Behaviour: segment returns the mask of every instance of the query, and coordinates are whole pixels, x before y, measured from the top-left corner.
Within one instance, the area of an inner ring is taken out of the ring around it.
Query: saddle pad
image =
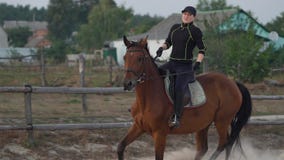
[[[187,104],[187,105],[183,107],[197,107],[205,103],[206,101],[206,96],[202,87],[198,81],[196,80],[195,82],[191,83],[188,84],[189,89],[191,96],[191,101],[192,105]],[[170,101],[173,103],[173,100],[171,96],[170,95],[169,87],[170,85],[170,81],[167,75],[164,80],[166,93]]]
[[[170,80],[168,76],[167,75],[164,79],[164,81],[166,93],[170,101],[173,103],[173,99],[172,98],[169,90],[170,84]]]
[[[187,105],[184,107],[196,107],[201,105],[205,103],[206,101],[206,96],[202,86],[200,84],[197,80],[192,83],[189,83],[188,85],[191,95],[191,100],[192,106]]]

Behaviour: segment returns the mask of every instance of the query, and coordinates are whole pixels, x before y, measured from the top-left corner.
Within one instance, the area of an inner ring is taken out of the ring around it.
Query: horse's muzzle
[[[136,80],[124,80],[124,84],[123,82],[124,86],[124,90],[126,90],[130,91],[131,90],[136,86],[137,82]]]

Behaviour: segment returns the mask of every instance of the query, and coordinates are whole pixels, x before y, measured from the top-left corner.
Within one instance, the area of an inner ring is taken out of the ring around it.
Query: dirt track
[[[110,130],[88,131],[41,131],[35,133],[36,145],[35,147],[27,146],[25,132],[0,132],[1,141],[0,150],[0,159],[3,160],[47,160],[51,159],[64,160],[76,160],[80,159],[89,160],[89,159],[112,160],[117,159],[116,154],[116,148],[117,144],[122,137],[126,133],[127,129],[108,129]],[[282,126],[247,126],[242,133],[242,139],[244,150],[249,160],[265,160],[269,159],[278,160],[282,160],[284,155],[284,131]],[[194,139],[193,135],[182,135],[178,136],[169,134],[165,156],[165,160],[178,160],[193,159],[194,155]],[[153,144],[151,137],[148,135],[143,135],[127,148],[125,154],[126,160],[143,160],[154,159]],[[209,149],[208,153],[204,159],[207,159],[210,154],[212,154],[217,144],[217,139],[215,130],[211,127],[209,134]],[[241,157],[238,148],[234,151],[236,159],[232,160],[241,160],[245,157]],[[218,159],[223,159],[224,154]]]
[[[0,160],[82,160],[87,160],[91,159],[100,160],[112,160],[117,159],[116,152],[116,148],[117,144],[127,131],[126,127],[125,129],[94,130],[58,131],[39,131],[35,132],[36,146],[29,146],[26,142],[26,132],[12,131],[8,131],[0,132]],[[86,116],[82,116],[82,111],[80,105],[80,96],[54,95],[48,95],[33,95],[33,104],[34,122],[39,123],[79,123],[85,121],[89,122],[102,121],[127,121],[131,119],[130,114],[126,111],[134,100],[133,95],[88,95],[89,114]],[[242,133],[244,147],[247,154],[252,155],[247,159],[254,160],[258,159],[263,160],[271,159],[274,160],[282,160],[284,151],[284,130],[283,126],[247,126]],[[0,109],[0,124],[13,123],[24,123],[23,100],[23,96],[14,94],[0,95]],[[165,157],[166,160],[176,160],[193,159],[194,155],[194,139],[192,135],[172,136],[171,134],[168,138]],[[153,143],[151,137],[147,135],[143,135],[126,149],[125,155],[126,160],[149,159],[153,159],[154,154],[153,147]],[[255,101],[253,110],[254,114],[279,114],[284,113],[283,101]],[[216,147],[217,142],[216,133],[213,126],[209,133],[210,150],[207,156],[211,154]],[[245,158],[239,158],[239,153],[236,149],[237,154],[236,159],[241,160]]]

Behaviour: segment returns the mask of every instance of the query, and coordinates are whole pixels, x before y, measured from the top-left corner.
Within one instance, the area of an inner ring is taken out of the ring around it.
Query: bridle
[[[146,54],[148,53],[146,49],[145,48],[137,49],[129,49],[132,47],[128,47],[126,53],[137,52],[142,52],[144,53],[142,57],[141,55],[139,58],[139,61],[142,62],[141,67],[143,67],[142,71],[141,72],[137,71],[133,70],[135,69],[130,68],[126,68],[125,71],[125,72],[129,72],[133,74],[136,78],[136,82],[139,83],[143,83],[145,81],[146,77],[145,66],[145,61],[150,57]]]
[[[128,68],[123,71],[128,72],[129,72],[133,74],[137,77],[137,82],[140,82],[141,83],[145,81],[146,80],[154,79],[158,77],[151,77],[146,78],[145,68],[143,67],[143,71],[141,72],[136,71],[131,68]],[[144,66],[145,60],[149,58],[148,54],[147,56],[148,51],[145,49],[144,48],[140,49],[129,49],[130,47],[128,48],[127,49],[126,53],[135,52],[143,52],[144,54],[145,55],[141,56],[140,55],[141,61],[144,63],[140,65],[142,66]],[[184,71],[186,72],[175,73],[171,73],[167,74],[167,76],[174,76],[182,74],[186,74],[190,72]],[[153,62],[154,61],[159,57],[157,56],[153,58]],[[159,77],[166,77],[166,75],[160,75]]]

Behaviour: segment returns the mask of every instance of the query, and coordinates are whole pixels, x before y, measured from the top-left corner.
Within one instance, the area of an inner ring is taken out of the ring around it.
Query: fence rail
[[[26,85],[22,87],[0,87],[0,93],[23,93],[49,93],[68,94],[103,94],[120,93],[124,93],[123,87],[98,87],[94,88],[84,87],[77,87],[79,88],[74,87],[70,88],[71,87],[35,87],[28,85]]]
[[[95,129],[107,129],[122,128],[126,128],[131,126],[133,122],[120,122],[116,123],[84,123],[70,124],[72,123],[66,124],[33,124],[32,127],[28,126],[7,125],[0,125],[0,131],[11,130],[52,130],[50,131],[59,130],[69,130],[86,129],[90,130]],[[252,116],[248,123],[250,125],[284,125],[284,118],[268,119],[257,119],[257,116]]]
[[[132,122],[120,122],[116,123],[87,123],[69,124],[34,124],[33,123],[32,128],[28,126],[20,126],[4,125],[0,126],[0,131],[9,130],[49,130],[53,130],[51,131],[58,130],[67,130],[86,129],[91,129],[89,130],[96,129],[106,129],[121,128],[125,128],[131,126]]]
[[[32,115],[32,109],[31,104],[32,106],[31,95],[33,93],[43,93],[72,94],[106,94],[125,93],[122,87],[111,87],[113,88],[105,87],[90,88],[84,87],[77,88],[63,87],[37,87],[26,85],[22,87],[0,87],[0,93],[24,93],[25,97],[25,111],[26,125],[22,126],[4,125],[0,126],[0,131],[9,130],[27,130],[28,136],[28,142],[32,144],[34,143],[33,136],[33,130],[63,130],[86,129],[100,129],[119,128],[123,128],[128,127],[133,123],[131,122],[105,123],[91,123],[69,124],[33,124]],[[251,119],[248,124],[255,125],[284,125],[284,118],[279,120],[265,120]],[[284,95],[251,95],[252,99],[259,100],[284,100]],[[84,106],[83,109],[84,111]]]
[[[22,87],[0,87],[0,93],[49,93],[68,94],[107,94],[124,93],[127,92],[123,90],[123,87],[97,87],[93,88],[87,87],[42,87],[35,87],[28,85],[26,85]],[[251,95],[251,98],[255,100],[282,100],[284,99],[284,95]]]

